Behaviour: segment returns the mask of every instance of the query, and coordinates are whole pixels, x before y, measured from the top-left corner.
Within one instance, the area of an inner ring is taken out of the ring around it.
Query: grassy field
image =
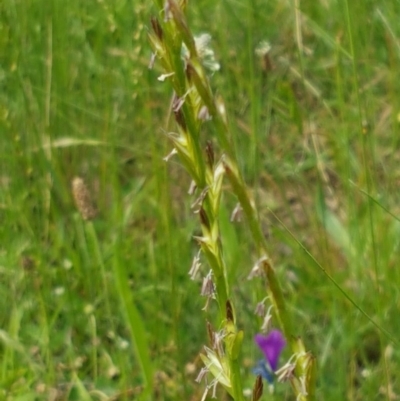
[[[151,15],[163,20],[155,4],[122,0],[76,1],[3,0],[0,4],[0,372],[0,400],[201,400],[205,385],[194,381],[203,365],[199,355],[208,342],[206,320],[221,325],[214,300],[204,312],[205,298],[200,296],[202,278],[209,269],[205,259],[198,279],[190,280],[188,272],[200,247],[194,237],[201,236],[200,220],[191,207],[196,197],[188,194],[191,178],[177,156],[164,160],[174,146],[165,133],[178,130],[171,112],[172,84],[156,79],[165,72],[158,61],[149,70]],[[397,400],[400,396],[400,220],[400,79],[400,3],[396,1],[232,1],[201,0],[187,4],[188,25],[195,35],[208,31],[220,70],[209,77],[212,90],[225,100],[230,137],[247,187],[254,200],[259,219],[294,328],[316,360],[316,400]],[[252,368],[261,355],[253,340],[263,321],[253,314],[256,304],[266,296],[264,279],[246,280],[259,256],[248,225],[244,221],[231,223],[229,219],[237,201],[229,181],[225,179],[218,218],[230,293],[238,327],[244,334],[239,360],[242,388],[252,390],[255,379]],[[94,219],[84,220],[75,205],[71,183],[81,176],[86,182],[98,213]],[[289,382],[275,383],[274,395],[265,390],[262,400],[296,400]],[[223,153],[211,121],[201,131],[200,147],[210,140],[217,158]],[[264,58],[256,54],[257,46],[267,40],[272,48]],[[281,366],[291,357],[290,349],[283,350]],[[229,400],[221,388],[217,399]]]

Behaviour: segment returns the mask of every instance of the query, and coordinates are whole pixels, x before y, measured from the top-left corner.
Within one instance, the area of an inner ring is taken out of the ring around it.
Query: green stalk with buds
[[[227,269],[224,261],[218,220],[223,178],[226,175],[246,217],[259,257],[256,269],[265,273],[268,283],[267,288],[268,294],[274,306],[273,310],[279,324],[293,352],[292,357],[281,373],[282,378],[290,380],[298,400],[313,400],[315,392],[315,359],[306,349],[296,332],[286,308],[283,294],[268,253],[266,241],[261,229],[256,210],[240,172],[235,151],[230,138],[226,109],[222,99],[213,95],[202,60],[202,54],[189,28],[185,13],[186,1],[168,0],[164,3],[156,0],[160,19],[152,19],[153,31],[149,36],[155,56],[161,63],[166,72],[158,79],[170,81],[174,91],[172,107],[177,125],[177,133],[167,134],[182,163],[191,176],[199,194],[195,204],[201,221],[202,236],[196,238],[211,268],[212,274],[208,275],[203,283],[202,294],[217,298],[220,314],[220,326],[224,327],[222,332],[216,333],[209,327],[209,335],[212,348],[206,348],[206,355],[202,356],[206,368],[214,377],[214,384],[220,383],[235,400],[243,400],[242,382],[238,360],[243,334],[237,327],[235,314],[227,282]],[[201,146],[200,133],[204,120],[209,120],[214,125],[218,143],[222,152],[220,159],[215,161],[214,150],[209,142],[204,153]],[[262,388],[258,378],[253,393],[253,400],[258,400],[261,396]]]

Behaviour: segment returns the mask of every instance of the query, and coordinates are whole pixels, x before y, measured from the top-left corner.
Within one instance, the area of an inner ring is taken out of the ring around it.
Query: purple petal
[[[282,333],[278,330],[273,330],[266,336],[258,333],[255,337],[255,341],[264,354],[272,370],[276,371],[279,359],[280,354],[286,344],[285,340]]]

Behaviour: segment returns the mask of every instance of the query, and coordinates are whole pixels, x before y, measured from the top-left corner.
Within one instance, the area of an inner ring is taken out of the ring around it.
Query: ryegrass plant
[[[250,198],[239,169],[236,155],[230,138],[225,106],[221,98],[214,97],[202,61],[203,55],[210,51],[198,45],[190,30],[185,14],[186,2],[176,3],[172,0],[158,4],[161,22],[157,19],[152,19],[153,33],[150,37],[155,56],[161,61],[165,71],[161,80],[171,80],[174,91],[172,107],[177,123],[178,133],[167,134],[183,164],[193,179],[195,189],[199,190],[198,198],[195,203],[202,227],[202,237],[197,238],[211,269],[210,273],[204,278],[202,294],[210,297],[215,295],[220,311],[219,327],[223,327],[221,337],[225,337],[225,350],[213,340],[212,347],[215,351],[208,349],[207,356],[203,356],[206,367],[214,377],[212,383],[221,383],[235,400],[243,400],[243,388],[238,358],[244,333],[238,330],[227,282],[228,270],[224,259],[218,218],[223,176],[226,174],[247,220],[252,234],[259,260],[253,269],[265,272],[268,284],[268,294],[274,307],[273,311],[292,348],[293,356],[282,376],[290,380],[298,400],[312,400],[315,396],[315,361],[311,354],[307,352],[287,313],[284,298],[267,250],[267,244],[261,229],[254,203]],[[223,152],[219,161],[215,161],[214,149],[209,141],[205,150],[207,159],[202,155],[202,126],[205,119],[212,120],[219,144]],[[257,387],[254,391],[254,399],[258,400],[262,394]],[[183,46],[188,50],[183,53]]]
[[[0,279],[0,398],[7,400],[137,399],[140,395],[157,400],[201,399],[205,388],[194,380],[203,363],[198,356],[207,335],[204,313],[199,312],[206,302],[198,296],[199,282],[188,280],[187,271],[200,245],[192,238],[201,236],[186,193],[190,180],[173,158],[167,164],[162,160],[171,144],[161,136],[160,127],[172,132],[167,113],[171,85],[155,80],[162,72],[157,62],[152,72],[147,69],[150,54],[147,29],[151,15],[158,14],[150,4],[105,0],[95,2],[23,1],[5,0],[0,3]],[[221,70],[209,79],[214,93],[223,95],[229,117],[229,136],[238,166],[256,207],[294,327],[318,361],[316,398],[327,400],[397,399],[399,392],[400,353],[396,342],[399,331],[399,176],[399,47],[398,2],[268,1],[235,2],[203,0],[191,3],[187,10],[191,28],[197,34],[208,30]],[[240,361],[241,381],[246,394],[255,384],[251,370],[258,358],[252,339],[263,321],[252,313],[254,305],[266,295],[261,280],[246,281],[249,266],[260,257],[250,229],[229,219],[237,201],[229,181],[225,179],[218,218],[225,263],[228,268],[227,285],[239,332],[244,331]],[[70,184],[74,176],[85,176],[92,189],[100,213],[93,222],[83,221],[73,204]],[[135,340],[151,359],[152,396],[143,391],[145,371],[135,350]],[[211,139],[217,164],[222,153],[231,156],[224,146],[219,146],[213,120],[204,123],[202,134]],[[275,395],[264,394],[262,399],[293,400],[293,394],[286,384],[276,384]],[[254,54],[257,44],[266,40],[272,47],[263,62]],[[207,315],[218,334],[221,315],[212,302]],[[318,263],[356,304],[356,308],[329,280]],[[208,169],[203,140],[199,149]],[[373,325],[358,309],[367,313],[380,328]],[[130,332],[138,324],[144,329],[140,332]],[[283,361],[291,357],[286,349]]]

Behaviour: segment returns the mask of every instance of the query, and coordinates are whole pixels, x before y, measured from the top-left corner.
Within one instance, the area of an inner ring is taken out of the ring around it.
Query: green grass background
[[[190,281],[187,274],[197,249],[193,236],[199,233],[199,224],[190,207],[193,200],[186,193],[191,181],[176,159],[162,161],[172,148],[163,133],[174,128],[169,122],[170,87],[157,80],[160,68],[147,69],[151,54],[147,37],[150,16],[157,13],[150,3],[120,0],[76,1],[3,0],[0,4],[0,398],[7,400],[130,400],[139,397],[143,380],[135,346],[150,359],[148,369],[155,373],[153,400],[201,399],[204,386],[193,381],[201,367],[198,355],[206,341],[204,301],[199,295],[201,283]],[[399,224],[400,64],[400,3],[396,1],[218,1],[204,0],[189,3],[189,22],[194,34],[209,31],[221,70],[211,78],[212,86],[226,100],[232,133],[246,181],[253,192],[279,277],[299,332],[318,360],[318,400],[393,400],[400,395],[400,321]],[[245,280],[256,258],[244,223],[231,224],[228,218],[236,202],[227,187],[221,218],[224,245],[240,328],[244,329],[243,378],[248,389],[255,382],[250,367],[260,356],[251,340],[262,322],[252,314],[256,303],[265,296],[262,282]],[[71,195],[71,180],[77,175],[85,177],[94,194],[100,214],[93,224],[81,221]],[[254,50],[261,40],[270,41],[272,70],[265,71]],[[277,384],[276,395],[264,399],[293,400],[289,384]],[[327,275],[331,276],[357,307],[338,290]],[[359,307],[373,319],[380,329],[360,312]]]

